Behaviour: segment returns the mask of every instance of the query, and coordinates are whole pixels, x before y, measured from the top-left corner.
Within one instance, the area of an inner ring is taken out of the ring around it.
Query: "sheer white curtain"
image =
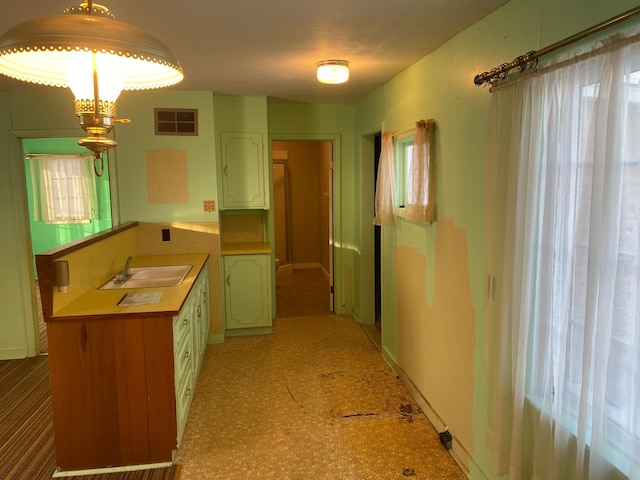
[[[488,320],[487,352],[489,379],[488,439],[494,455],[496,474],[509,473],[509,479],[592,479],[627,478],[640,479],[640,74],[640,46],[637,39],[622,41],[618,37],[596,52],[543,70],[536,74],[493,91],[489,124],[489,157],[509,168],[503,266],[500,313]]]
[[[431,120],[421,120],[416,123],[416,129],[413,143],[412,158],[410,166],[407,189],[406,218],[413,221],[434,222],[434,173],[431,159],[432,147],[432,134],[435,122]]]
[[[380,159],[379,157],[376,185],[374,224],[382,226],[395,225],[396,223],[394,212],[396,201],[396,184],[394,143],[393,132],[384,132],[382,135]]]
[[[34,220],[43,220],[48,223],[85,223],[97,218],[98,211],[95,178],[93,172],[91,155],[53,154],[40,154],[29,156],[34,200]]]

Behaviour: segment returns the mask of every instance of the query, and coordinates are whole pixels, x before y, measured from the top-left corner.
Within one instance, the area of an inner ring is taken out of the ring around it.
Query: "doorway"
[[[38,314],[38,327],[37,331],[40,341],[40,353],[46,353],[48,349],[45,325],[42,316],[42,311],[35,259],[36,254],[108,229],[112,227],[110,185],[108,169],[108,163],[105,151],[105,171],[102,177],[95,177],[95,195],[97,205],[93,205],[95,218],[89,221],[78,223],[64,223],[48,222],[36,215],[36,198],[40,197],[36,190],[40,184],[37,163],[43,155],[86,154],[86,150],[78,145],[76,138],[27,138],[22,140],[22,151],[24,155],[24,167],[29,219],[28,218],[33,265],[35,298]]]
[[[332,218],[333,200],[332,184],[333,164],[333,142],[328,140],[272,140],[274,177],[274,234],[276,258],[276,317],[329,314],[333,312],[333,222]]]
[[[381,237],[382,227],[378,225],[374,225],[374,311],[374,323],[377,329],[381,331],[382,321],[382,291],[381,268]],[[377,133],[374,137],[374,173],[373,177],[374,187],[374,200],[376,191],[379,161],[381,150],[381,133]],[[375,208],[373,214],[375,217]]]

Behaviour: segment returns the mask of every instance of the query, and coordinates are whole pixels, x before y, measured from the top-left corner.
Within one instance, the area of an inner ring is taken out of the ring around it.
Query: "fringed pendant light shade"
[[[49,86],[70,88],[75,98],[75,110],[81,126],[89,136],[77,142],[93,152],[95,159],[101,159],[103,151],[116,145],[115,141],[107,137],[117,119],[116,102],[121,90],[142,90],[166,87],[179,83],[183,78],[182,67],[172,53],[162,42],[139,28],[116,20],[106,7],[87,1],[80,5],[67,8],[62,15],[50,16],[26,21],[11,28],[0,37],[0,74],[22,81]]]

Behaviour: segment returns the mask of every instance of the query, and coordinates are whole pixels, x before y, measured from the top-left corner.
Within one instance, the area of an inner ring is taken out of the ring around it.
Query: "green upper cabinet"
[[[269,202],[267,185],[266,164],[264,150],[265,139],[261,132],[222,132],[219,139],[220,151],[220,209],[269,209]]]
[[[214,95],[214,106],[216,149],[218,176],[218,201],[220,210],[251,209],[270,209],[269,189],[270,175],[267,129],[267,104],[266,97],[246,97],[222,95]]]

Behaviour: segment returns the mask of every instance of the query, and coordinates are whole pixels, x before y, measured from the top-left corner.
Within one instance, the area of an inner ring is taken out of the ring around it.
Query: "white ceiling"
[[[294,102],[352,104],[505,2],[500,0],[210,0],[104,0],[98,2],[108,7],[118,20],[135,25],[151,33],[169,46],[184,67],[185,81],[178,88],[186,90],[203,90],[223,94],[268,96],[275,99]],[[6,2],[0,21],[0,34],[10,27],[27,19],[61,13],[68,5],[79,4],[79,0],[32,0]],[[343,59],[350,62],[351,78],[346,85],[321,85],[315,78],[315,64],[324,59]],[[0,91],[25,88],[20,82],[0,77]]]

